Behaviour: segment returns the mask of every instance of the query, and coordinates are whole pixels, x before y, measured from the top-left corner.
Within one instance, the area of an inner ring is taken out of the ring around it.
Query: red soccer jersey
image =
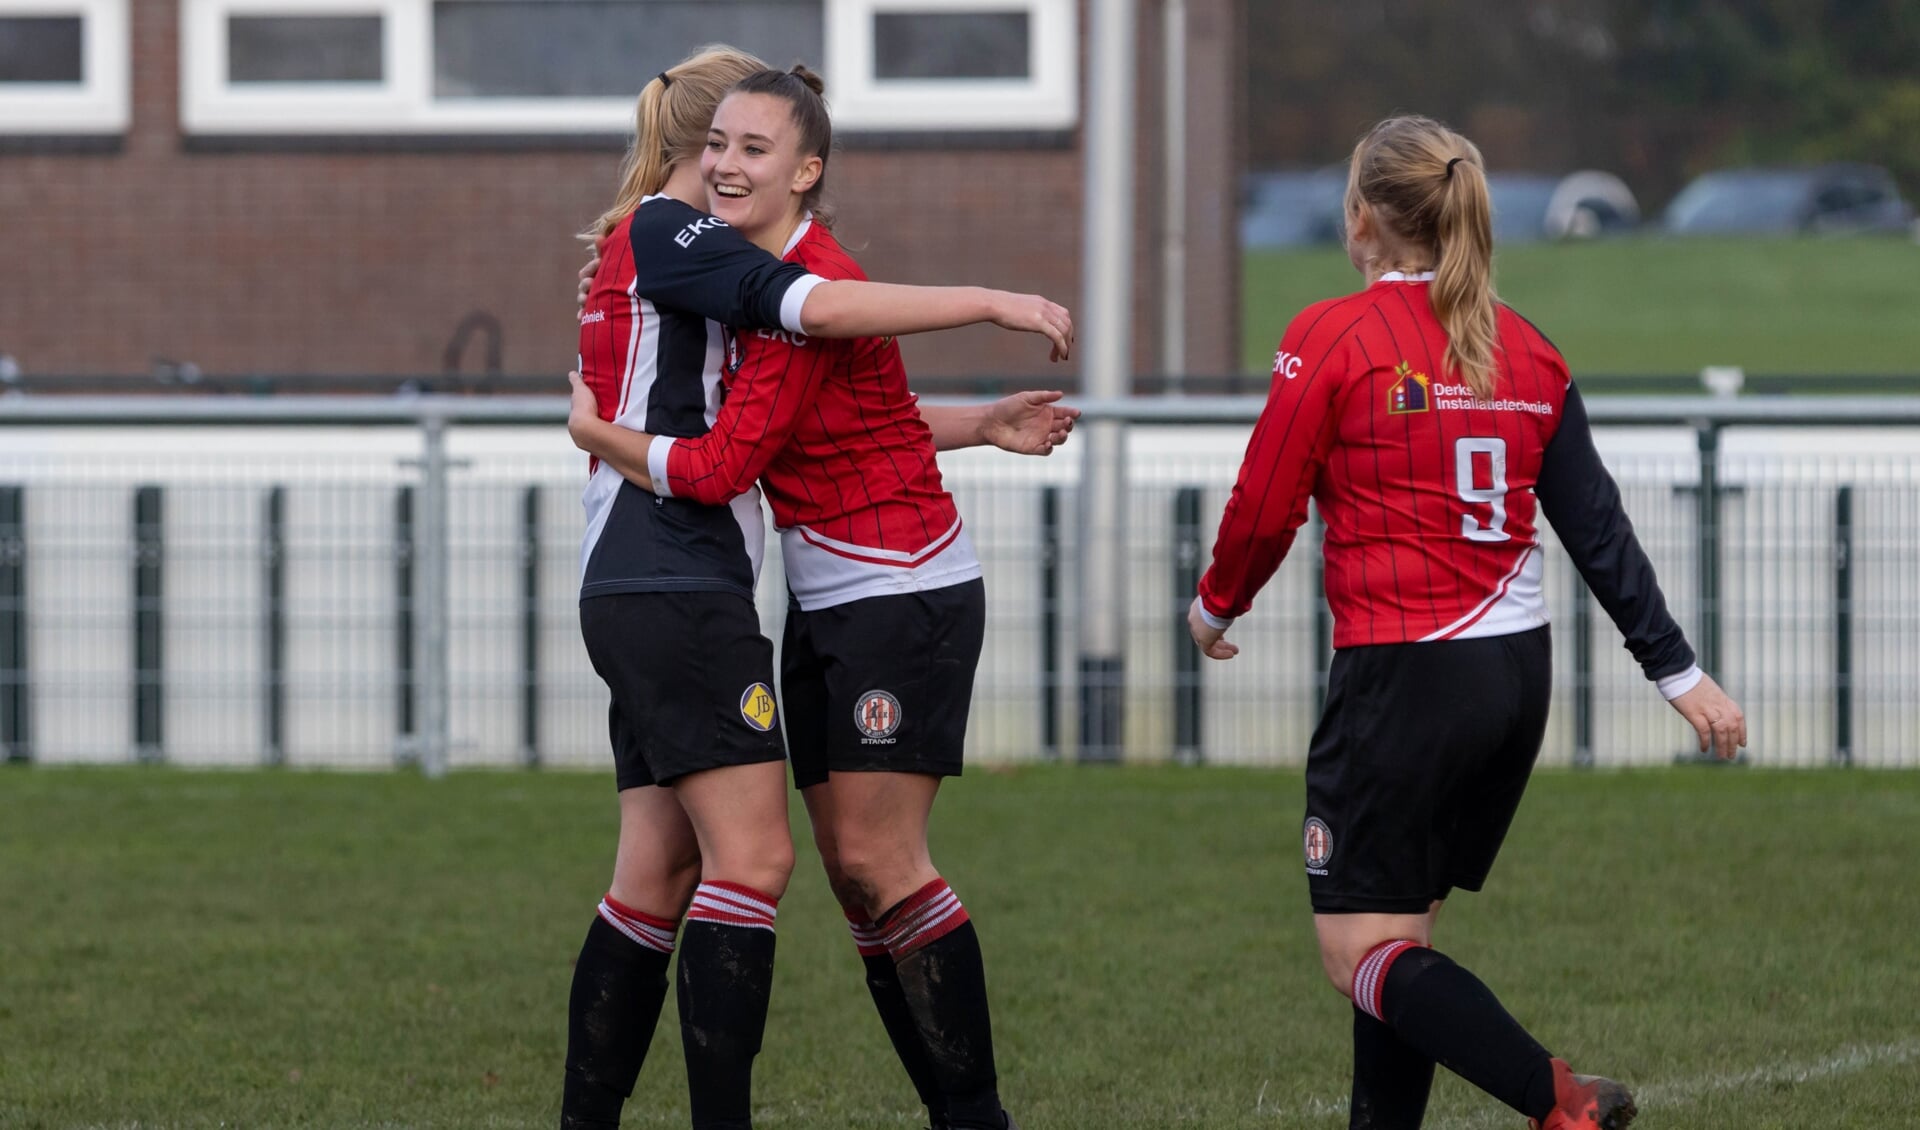
[[[728,333],[725,402],[711,430],[700,439],[673,441],[664,459],[650,458],[656,488],[713,505],[748,490],[759,478],[780,531],[788,584],[802,607],[810,610],[881,594],[939,588],[980,576],[980,568],[937,467],[931,431],[921,418],[894,339],[820,340],[780,329]],[[785,258],[826,279],[865,280],[865,274],[825,227],[808,220],[790,241]]]
[[[1334,647],[1510,634],[1547,623],[1536,530],[1537,504],[1533,491],[1545,451],[1562,418],[1570,375],[1560,354],[1530,323],[1505,306],[1498,307],[1494,397],[1481,402],[1443,366],[1447,337],[1428,300],[1428,278],[1388,276],[1359,294],[1313,305],[1293,320],[1276,356],[1272,387],[1221,523],[1212,565],[1199,585],[1204,608],[1217,618],[1242,615],[1285,555],[1313,497],[1325,522],[1326,591],[1335,622]]]

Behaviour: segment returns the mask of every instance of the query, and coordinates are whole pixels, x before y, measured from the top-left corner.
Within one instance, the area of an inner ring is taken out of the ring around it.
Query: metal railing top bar
[[[1588,417],[1594,424],[1652,426],[1819,425],[1920,426],[1920,397],[1870,396],[1721,398],[1715,397],[1596,396],[1586,403]],[[1256,420],[1265,403],[1265,397],[1139,397],[1103,400],[1068,400],[1082,410],[1084,418],[1121,420],[1142,424],[1246,424]],[[942,403],[938,398],[926,398],[927,403]]]
[[[474,397],[450,395],[274,397],[73,396],[34,394],[0,396],[0,425],[79,426],[221,426],[279,424],[317,426],[417,425],[433,419],[444,424],[522,426],[564,422],[567,399],[555,396]],[[1920,397],[1872,396],[1787,397],[1599,397],[1586,404],[1591,422],[1603,425],[1687,427],[1757,425],[1920,426]],[[1266,400],[1258,395],[1069,399],[1090,420],[1117,420],[1138,424],[1247,424],[1256,420]],[[926,404],[979,403],[978,399],[928,397]]]
[[[437,394],[409,396],[172,397],[168,396],[49,396],[37,395],[0,397],[0,424],[103,427],[172,425],[177,426],[295,425],[318,426],[419,425],[431,420],[445,424],[519,426],[565,422],[568,402],[563,396],[469,397]]]

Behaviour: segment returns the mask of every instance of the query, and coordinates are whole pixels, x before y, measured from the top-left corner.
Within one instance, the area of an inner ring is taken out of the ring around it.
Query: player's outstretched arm
[[[1709,676],[1703,675],[1693,688],[1671,700],[1671,704],[1695,729],[1699,737],[1699,749],[1704,753],[1710,749],[1721,760],[1731,760],[1747,742],[1746,721],[1741,707]]]
[[[972,287],[929,287],[835,279],[814,287],[806,296],[799,315],[804,333],[813,336],[840,338],[899,336],[990,322],[1008,330],[1044,335],[1051,343],[1050,359],[1057,362],[1069,359],[1075,334],[1069,311],[1041,296]]]
[[[577,371],[568,373],[571,397],[568,425],[569,436],[577,447],[613,467],[626,479],[642,489],[654,493],[654,487],[648,467],[648,449],[653,437],[600,419],[596,399]]]
[[[936,450],[944,451],[989,444],[1015,454],[1045,456],[1068,439],[1081,412],[1076,408],[1058,403],[1064,395],[1061,391],[1028,391],[1016,393],[989,404],[962,406],[920,406],[920,415],[931,430]]]
[[[1051,361],[1069,360],[1075,337],[1071,315],[1066,309],[1038,295],[1028,295],[976,287],[927,287],[854,280],[831,280],[813,287],[802,301],[799,316],[802,331],[811,337],[844,338],[900,336],[990,322],[1010,331],[1035,333],[1049,338]],[[584,307],[602,258],[596,248],[579,273],[576,301]]]

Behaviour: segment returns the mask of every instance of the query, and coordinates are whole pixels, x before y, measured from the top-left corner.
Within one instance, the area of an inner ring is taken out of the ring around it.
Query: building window
[[[0,0],[0,135],[72,135],[120,133],[129,123],[128,79],[127,0]]]
[[[827,48],[829,93],[837,123],[852,129],[929,130],[1068,129],[1077,122],[1077,12],[1074,0],[831,0]]]
[[[1075,0],[182,0],[182,117],[189,132],[201,134],[621,134],[630,130],[634,100],[645,81],[704,43],[727,42],[756,53],[778,68],[803,60],[823,72],[836,123],[843,130],[1066,128],[1075,117]]]
[[[1034,70],[1031,57],[1031,14],[1025,11],[945,12],[877,12],[873,16],[872,76],[879,81],[910,80],[1031,79]]]
[[[619,108],[617,128],[625,128],[641,84],[699,46],[714,42],[733,44],[783,67],[800,58],[818,66],[822,48],[822,5],[820,0],[586,0],[435,0],[433,6],[433,94],[436,99],[612,99]]]
[[[384,76],[384,22],[379,15],[346,15],[338,16],[232,16],[227,22],[227,81],[234,85],[253,83],[382,83]]]

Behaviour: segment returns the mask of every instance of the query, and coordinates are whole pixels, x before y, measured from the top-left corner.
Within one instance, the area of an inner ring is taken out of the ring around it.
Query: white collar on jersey
[[[791,253],[808,232],[813,222],[813,213],[808,210],[784,247],[782,253],[782,258]]]
[[[1411,274],[1399,271],[1391,271],[1382,275],[1377,281],[1382,282],[1429,282],[1435,279],[1436,271],[1428,271]]]

